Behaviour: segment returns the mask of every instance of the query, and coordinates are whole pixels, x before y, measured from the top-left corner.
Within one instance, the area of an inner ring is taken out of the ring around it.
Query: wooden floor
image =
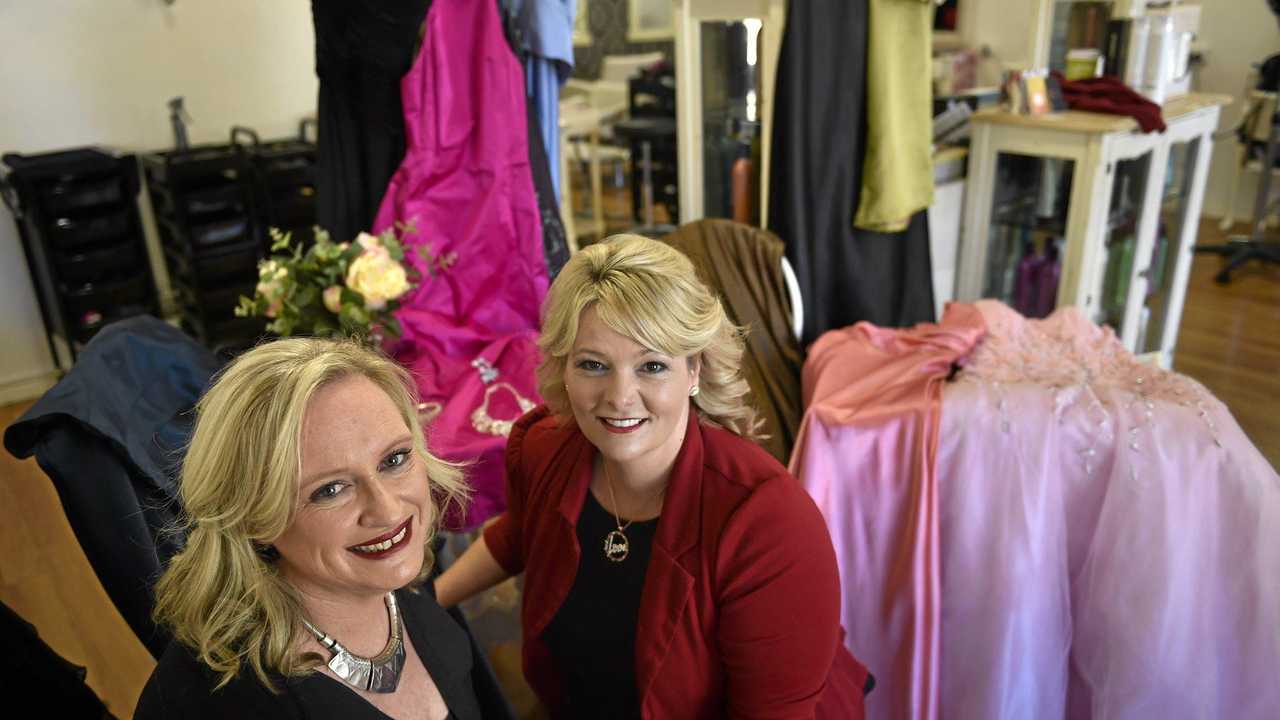
[[[1198,380],[1226,404],[1248,436],[1275,468],[1280,468],[1280,265],[1263,265],[1256,261],[1234,273],[1230,285],[1217,285],[1213,279],[1222,264],[1222,257],[1210,254],[1199,254],[1194,261],[1174,358],[1174,369]],[[1199,242],[1204,244],[1224,242],[1227,234],[1218,229],[1216,221],[1203,221],[1200,229]],[[1247,231],[1242,222],[1233,230],[1242,234]]]
[[[52,649],[71,662],[88,668],[86,681],[116,717],[131,718],[138,697],[155,663],[110,601],[91,568],[66,519],[54,488],[34,460],[19,461],[0,449],[0,600],[37,628],[41,637]],[[0,427],[8,428],[32,403],[0,407]]]
[[[129,717],[154,663],[108,599],[71,532],[54,489],[33,460],[19,461],[0,451],[0,599],[37,627],[47,644],[71,661],[88,668],[87,681],[117,717]],[[1174,362],[1176,369],[1198,379],[1227,404],[1245,431],[1272,464],[1280,468],[1280,268],[1249,267],[1227,287],[1212,282],[1221,259],[1205,255],[1195,259]],[[26,403],[0,408],[0,427],[6,427],[30,406]],[[1224,238],[1214,223],[1205,222],[1201,230],[1201,242],[1213,242]]]

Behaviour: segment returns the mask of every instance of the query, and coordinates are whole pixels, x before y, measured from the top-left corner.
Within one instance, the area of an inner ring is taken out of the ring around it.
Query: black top
[[[387,716],[342,682],[320,672],[294,678],[275,677],[279,694],[267,689],[249,669],[226,686],[213,692],[219,677],[188,650],[175,642],[166,650],[143,691],[134,716],[138,720],[173,718],[330,718],[387,720]],[[468,635],[425,590],[415,594],[401,589],[396,594],[405,629],[415,649],[448,706],[450,720],[471,720],[486,717],[473,686],[473,657]]]
[[[567,718],[641,718],[635,678],[635,638],[642,590],[658,519],[632,523],[625,531],[630,551],[622,562],[614,562],[604,555],[605,537],[618,528],[614,517],[589,491],[576,527],[581,561],[570,593],[544,632],[543,637],[564,681],[564,708]]]

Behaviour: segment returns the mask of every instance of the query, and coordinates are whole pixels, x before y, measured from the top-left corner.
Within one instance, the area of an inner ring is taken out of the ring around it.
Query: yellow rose
[[[346,276],[346,286],[364,296],[366,309],[379,310],[383,309],[388,301],[396,299],[405,293],[410,287],[403,267],[384,252],[366,251],[352,261]]]

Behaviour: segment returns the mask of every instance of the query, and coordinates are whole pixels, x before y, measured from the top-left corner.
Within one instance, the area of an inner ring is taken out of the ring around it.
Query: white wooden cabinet
[[[1196,237],[1212,142],[1225,96],[1193,94],[1170,100],[1164,107],[1165,133],[1142,133],[1128,117],[1071,111],[1039,116],[1024,116],[988,109],[974,114],[963,239],[957,285],[957,299],[999,298],[1029,316],[1043,316],[1057,306],[1078,305],[1096,322],[1111,326],[1129,349],[1170,367]]]

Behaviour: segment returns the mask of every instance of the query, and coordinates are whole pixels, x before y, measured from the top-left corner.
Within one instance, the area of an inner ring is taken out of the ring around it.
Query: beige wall
[[[980,60],[978,81],[980,85],[999,85],[1005,69],[1030,67],[1034,62],[1034,31],[1038,16],[1039,0],[959,0],[958,30],[965,44],[985,51]]]
[[[1235,127],[1244,108],[1243,97],[1245,78],[1251,64],[1280,51],[1280,25],[1264,0],[1201,0],[1202,14],[1199,41],[1205,48],[1207,62],[1199,72],[1198,89],[1204,92],[1232,94],[1238,101],[1223,109],[1220,131]],[[1216,141],[1204,203],[1204,215],[1222,216],[1227,210],[1231,178],[1234,172],[1234,139],[1222,136]],[[1246,218],[1251,215],[1256,185],[1254,176],[1246,176],[1236,197],[1236,218]]]
[[[162,149],[173,144],[165,103],[173,96],[184,95],[192,121],[190,131],[192,142],[224,141],[232,124],[252,126],[265,138],[293,134],[301,117],[314,112],[317,85],[313,70],[313,31],[308,0],[176,0],[172,6],[160,0],[24,0],[0,4],[0,151],[31,153],[97,143],[132,150]],[[0,402],[12,400],[13,388],[26,388],[46,377],[53,367],[14,223],[6,210],[0,210],[0,395]]]

